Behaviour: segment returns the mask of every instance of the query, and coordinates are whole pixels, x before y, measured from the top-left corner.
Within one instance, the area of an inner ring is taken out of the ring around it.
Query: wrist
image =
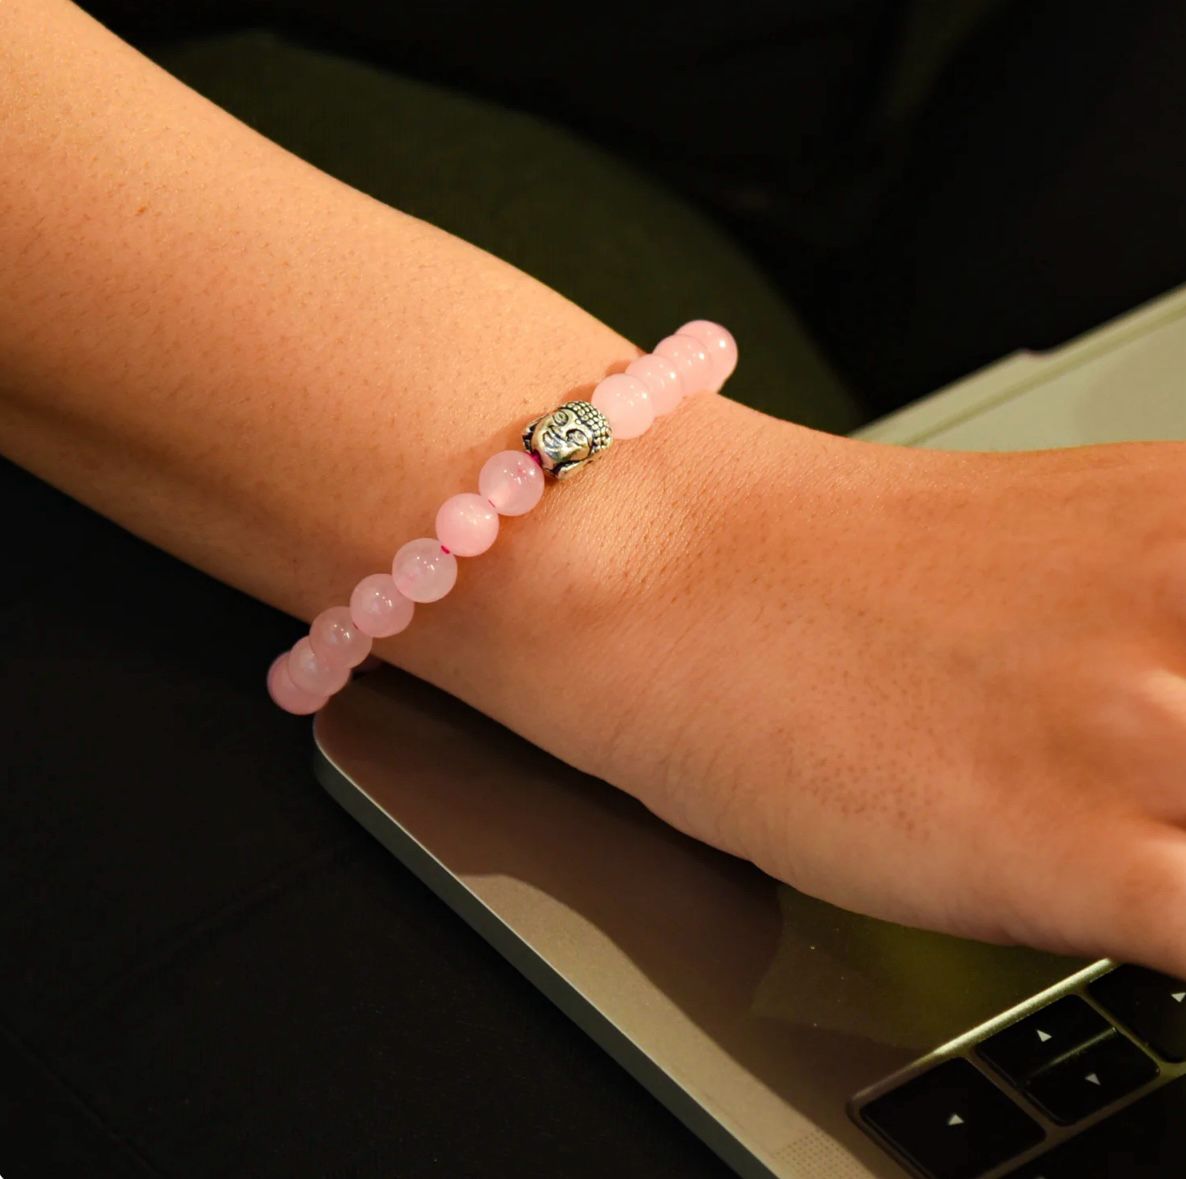
[[[688,703],[681,696],[696,679],[696,628],[718,628],[733,596],[745,593],[746,564],[761,560],[764,534],[777,510],[775,493],[793,481],[797,457],[826,437],[769,417],[723,397],[700,393],[657,422],[645,436],[618,445],[570,482],[550,486],[539,506],[525,517],[507,520],[495,546],[476,561],[462,561],[457,585],[441,604],[425,608],[409,631],[374,644],[377,655],[453,693],[546,749],[592,772],[613,777],[620,757],[645,764],[631,741],[639,713],[665,712],[673,734]],[[523,423],[514,421],[487,449],[513,444]],[[669,681],[662,672],[665,658],[679,649],[678,676]],[[585,396],[605,370],[600,367],[585,386],[565,395]]]

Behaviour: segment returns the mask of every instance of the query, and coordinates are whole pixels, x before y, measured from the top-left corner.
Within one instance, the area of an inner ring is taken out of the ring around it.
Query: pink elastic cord
[[[478,491],[454,495],[442,504],[435,519],[435,536],[409,540],[395,555],[390,571],[365,576],[354,588],[348,605],[330,606],[313,620],[309,632],[272,662],[267,675],[268,692],[277,705],[294,714],[313,714],[350,681],[354,669],[373,662],[372,640],[398,634],[410,624],[417,604],[438,601],[452,589],[458,574],[458,557],[473,557],[486,551],[499,535],[500,517],[524,515],[541,500],[547,476],[563,479],[613,442],[641,436],[658,417],[671,412],[690,394],[718,391],[735,369],[739,353],[733,336],[719,324],[697,319],[684,325],[622,371],[602,379],[588,401],[570,402],[531,422],[524,433],[524,449],[500,451],[487,460],[478,475]]]

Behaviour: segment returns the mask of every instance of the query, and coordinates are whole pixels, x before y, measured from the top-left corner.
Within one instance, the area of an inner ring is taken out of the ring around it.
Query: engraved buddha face
[[[544,416],[536,423],[531,436],[531,445],[544,461],[544,467],[553,469],[563,464],[580,462],[589,457],[593,447],[592,430],[577,418],[573,411],[565,407],[561,407]]]
[[[566,478],[612,444],[612,430],[606,417],[588,401],[576,400],[566,403],[528,424],[523,433],[525,450],[537,456],[542,468],[558,479]]]

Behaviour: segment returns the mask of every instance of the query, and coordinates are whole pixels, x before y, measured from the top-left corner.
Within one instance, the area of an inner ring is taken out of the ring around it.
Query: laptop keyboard
[[[911,1170],[927,1179],[976,1179],[989,1174],[1006,1179],[1180,1179],[1186,1178],[1186,1074],[1169,1078],[1166,1069],[1186,1060],[1186,982],[1138,966],[1119,966],[1092,980],[1085,989],[1092,1002],[1077,994],[1065,994],[972,1045],[966,1055],[953,1056],[865,1103],[858,1112],[866,1127]],[[1010,1171],[1007,1164],[1050,1139],[1049,1149]],[[1118,1108],[1082,1128],[1079,1124],[1113,1106]]]

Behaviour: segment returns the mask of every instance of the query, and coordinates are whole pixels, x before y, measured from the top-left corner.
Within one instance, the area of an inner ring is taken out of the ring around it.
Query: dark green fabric
[[[245,122],[323,170],[389,204],[434,224],[495,254],[560,292],[644,348],[690,317],[708,317],[727,324],[738,337],[743,360],[727,388],[728,396],[773,414],[837,432],[853,428],[868,416],[828,367],[791,308],[745,251],[707,217],[608,152],[543,119],[337,56],[290,44],[274,33],[262,30],[155,45],[148,50],[163,67]]]

